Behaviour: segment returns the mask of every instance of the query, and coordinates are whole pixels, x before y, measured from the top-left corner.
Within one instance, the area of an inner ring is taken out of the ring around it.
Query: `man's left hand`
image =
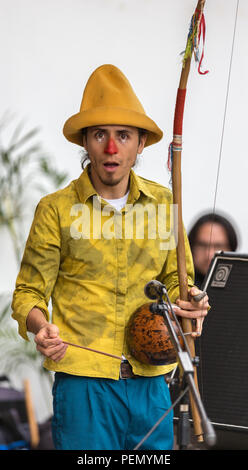
[[[192,336],[195,337],[200,336],[202,332],[202,327],[204,319],[208,312],[210,306],[208,302],[209,298],[208,299],[207,293],[200,301],[196,302],[193,297],[202,293],[202,291],[195,286],[189,289],[189,300],[185,301],[178,299],[176,302],[177,308],[175,310],[176,315],[183,317],[190,318],[195,320],[195,327],[193,332],[192,330]]]

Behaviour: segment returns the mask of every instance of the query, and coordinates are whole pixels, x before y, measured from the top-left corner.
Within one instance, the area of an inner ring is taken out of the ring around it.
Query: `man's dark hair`
[[[213,213],[209,213],[200,217],[195,223],[189,232],[188,237],[191,248],[193,248],[197,239],[198,232],[201,226],[206,223],[215,223],[221,225],[224,229],[226,233],[230,247],[230,251],[236,251],[238,244],[238,238],[235,230],[232,224],[223,216],[219,214]]]
[[[90,161],[89,158],[88,152],[85,149],[83,152],[83,155],[81,159],[81,166],[83,170],[84,170],[87,164]],[[136,128],[138,129],[139,137],[139,143],[141,139],[141,138],[148,133],[145,129],[140,128]],[[86,138],[84,139],[87,139],[87,127],[82,129],[82,136]]]
[[[88,153],[84,148],[83,150],[83,154],[81,160],[81,168],[84,170],[87,164],[88,163],[90,162]],[[82,129],[82,139],[84,136],[86,140],[87,138],[87,127]]]

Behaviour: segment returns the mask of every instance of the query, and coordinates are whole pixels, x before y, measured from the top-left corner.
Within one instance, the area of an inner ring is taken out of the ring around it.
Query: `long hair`
[[[192,249],[194,247],[199,229],[203,224],[208,223],[215,223],[221,225],[224,229],[226,233],[230,247],[230,251],[236,251],[238,244],[238,237],[236,232],[233,226],[229,220],[225,217],[219,214],[213,213],[209,213],[200,217],[195,223],[192,227],[188,235],[189,242]]]

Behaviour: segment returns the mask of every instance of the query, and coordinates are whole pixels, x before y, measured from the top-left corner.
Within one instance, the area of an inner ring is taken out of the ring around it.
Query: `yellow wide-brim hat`
[[[63,130],[64,136],[71,142],[83,146],[82,129],[87,127],[105,125],[125,125],[145,129],[148,133],[145,146],[148,146],[158,142],[162,138],[163,133],[151,118],[147,116],[131,85],[123,73],[116,67],[108,63],[97,68],[91,75],[87,83],[85,88],[79,113],[75,114],[66,121]]]

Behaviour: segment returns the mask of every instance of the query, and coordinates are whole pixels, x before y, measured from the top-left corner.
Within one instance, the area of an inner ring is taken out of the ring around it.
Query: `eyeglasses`
[[[202,251],[207,250],[222,251],[220,250],[226,251],[230,250],[230,247],[228,245],[224,245],[220,243],[209,243],[198,241],[200,242],[196,242],[193,248],[196,249],[200,250]]]

